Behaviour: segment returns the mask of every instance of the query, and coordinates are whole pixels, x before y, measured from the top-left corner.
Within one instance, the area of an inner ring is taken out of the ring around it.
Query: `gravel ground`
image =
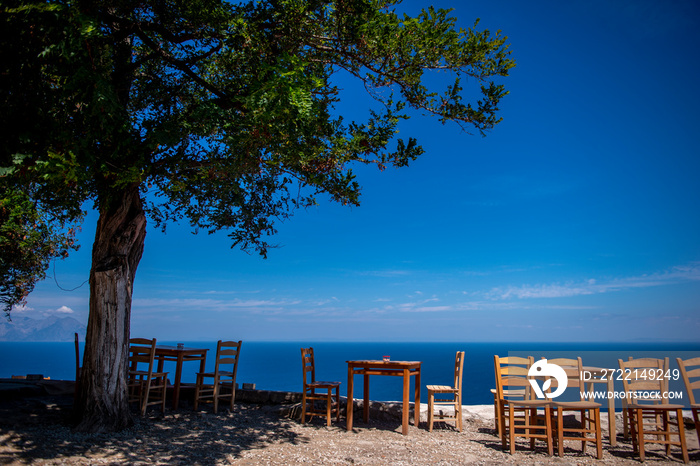
[[[569,443],[564,457],[548,457],[541,446],[532,452],[523,441],[514,455],[502,452],[500,442],[493,429],[493,419],[488,409],[466,413],[463,432],[458,432],[451,426],[440,424],[430,433],[422,423],[419,429],[412,425],[407,436],[401,435],[400,420],[384,416],[367,424],[356,421],[352,432],[346,431],[344,419],[328,428],[322,418],[303,425],[288,416],[278,406],[237,403],[233,413],[223,409],[215,416],[209,408],[196,412],[186,408],[162,415],[157,411],[150,411],[145,418],[137,417],[134,427],[114,435],[91,435],[72,433],[69,424],[72,398],[68,396],[41,396],[0,402],[0,464],[31,464],[42,465],[75,464],[170,464],[197,465],[232,464],[250,465],[327,464],[399,465],[408,464],[454,465],[459,464],[568,464],[585,465],[590,464],[623,465],[640,463],[632,456],[631,445],[619,436],[618,446],[613,448],[604,439],[604,456],[602,460],[595,459],[593,447],[585,455],[578,451],[579,445]],[[682,464],[679,449],[674,449],[670,458],[659,448],[647,451],[647,464]],[[693,429],[687,432],[691,462],[700,462],[697,437]]]

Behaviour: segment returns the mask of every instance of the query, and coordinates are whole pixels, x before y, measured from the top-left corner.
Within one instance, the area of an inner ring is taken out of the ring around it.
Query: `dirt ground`
[[[233,412],[221,410],[215,415],[208,406],[198,412],[185,408],[163,414],[156,410],[150,411],[145,418],[137,417],[133,428],[111,435],[88,435],[71,432],[72,395],[46,395],[0,401],[0,464],[26,464],[47,465],[70,464],[172,464],[195,465],[234,464],[248,465],[283,464],[357,464],[376,465],[431,464],[446,465],[469,464],[523,464],[630,465],[640,463],[632,454],[631,443],[618,436],[618,446],[610,447],[605,431],[603,460],[595,459],[593,446],[582,455],[579,442],[568,444],[563,458],[547,456],[542,444],[532,452],[526,443],[519,443],[515,456],[503,452],[488,409],[475,413],[466,410],[463,432],[445,424],[439,424],[429,433],[424,422],[420,427],[411,426],[408,436],[401,435],[400,420],[385,416],[367,423],[357,420],[352,431],[347,432],[344,418],[330,427],[321,419],[302,425],[279,406],[237,403]],[[682,464],[680,449],[674,448],[669,458],[660,447],[647,449],[647,464]],[[700,462],[697,436],[694,429],[686,432],[691,462]]]

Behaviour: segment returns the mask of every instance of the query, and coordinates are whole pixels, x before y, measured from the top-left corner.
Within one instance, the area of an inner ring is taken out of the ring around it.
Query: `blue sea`
[[[341,394],[346,395],[347,375],[347,360],[380,359],[387,354],[394,360],[422,361],[421,376],[421,401],[427,402],[425,384],[452,384],[455,351],[465,351],[463,398],[465,404],[491,404],[493,399],[490,390],[494,385],[493,355],[532,355],[537,359],[542,358],[582,356],[584,366],[619,368],[617,360],[629,357],[671,357],[671,368],[677,368],[675,358],[700,357],[700,343],[405,343],[309,342],[244,342],[242,346],[237,380],[239,384],[254,383],[257,389],[285,391],[301,391],[301,347],[313,346],[315,351],[317,379],[342,381]],[[40,374],[57,380],[73,380],[75,372],[74,342],[0,342],[0,378],[9,378],[13,375]],[[370,399],[378,401],[394,401],[402,398],[402,382],[400,377],[371,376]],[[209,348],[207,367],[212,369],[217,342],[184,341],[186,347]],[[194,383],[199,363],[184,363],[182,382]],[[355,376],[355,398],[363,397],[361,377]],[[683,390],[682,380],[672,380],[670,390]],[[165,370],[175,373],[174,363],[166,363]],[[621,383],[617,382],[616,389],[622,390]],[[179,342],[158,342],[173,345]]]

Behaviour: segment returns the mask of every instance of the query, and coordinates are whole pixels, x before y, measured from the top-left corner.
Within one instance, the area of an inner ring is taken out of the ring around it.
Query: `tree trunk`
[[[132,295],[135,273],[143,252],[146,229],[146,220],[137,184],[134,184],[117,193],[113,193],[101,207],[92,254],[92,266],[90,274],[90,291],[89,314],[84,357],[76,409],[77,421],[76,430],[82,432],[114,432],[128,427],[132,422],[127,396],[126,377],[128,362],[128,346]]]

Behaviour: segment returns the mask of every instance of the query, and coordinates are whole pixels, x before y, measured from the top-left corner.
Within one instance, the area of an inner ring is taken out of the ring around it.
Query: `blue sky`
[[[132,313],[132,333],[167,340],[213,340],[233,337],[248,340],[430,341],[700,341],[700,160],[698,156],[700,8],[695,1],[502,1],[456,2],[454,14],[465,28],[481,17],[480,28],[501,29],[508,37],[517,66],[505,82],[511,93],[501,104],[503,121],[486,138],[462,133],[455,125],[443,126],[433,119],[417,116],[401,127],[401,137],[416,136],[427,153],[406,170],[356,169],[363,191],[361,207],[347,208],[324,201],[279,225],[278,244],[266,260],[231,248],[226,234],[193,236],[187,227],[171,225],[166,235],[149,227],[144,255],[136,276]],[[69,293],[56,287],[53,268],[17,314],[38,318],[49,314],[70,315],[86,323],[88,310],[88,284]],[[90,213],[81,234],[82,251],[54,265],[56,281],[67,290],[86,281],[96,216]],[[350,117],[363,114],[364,101],[348,83],[349,101],[337,110]],[[403,4],[410,13],[431,3],[414,1]],[[452,7],[451,2],[432,2],[437,7]]]

